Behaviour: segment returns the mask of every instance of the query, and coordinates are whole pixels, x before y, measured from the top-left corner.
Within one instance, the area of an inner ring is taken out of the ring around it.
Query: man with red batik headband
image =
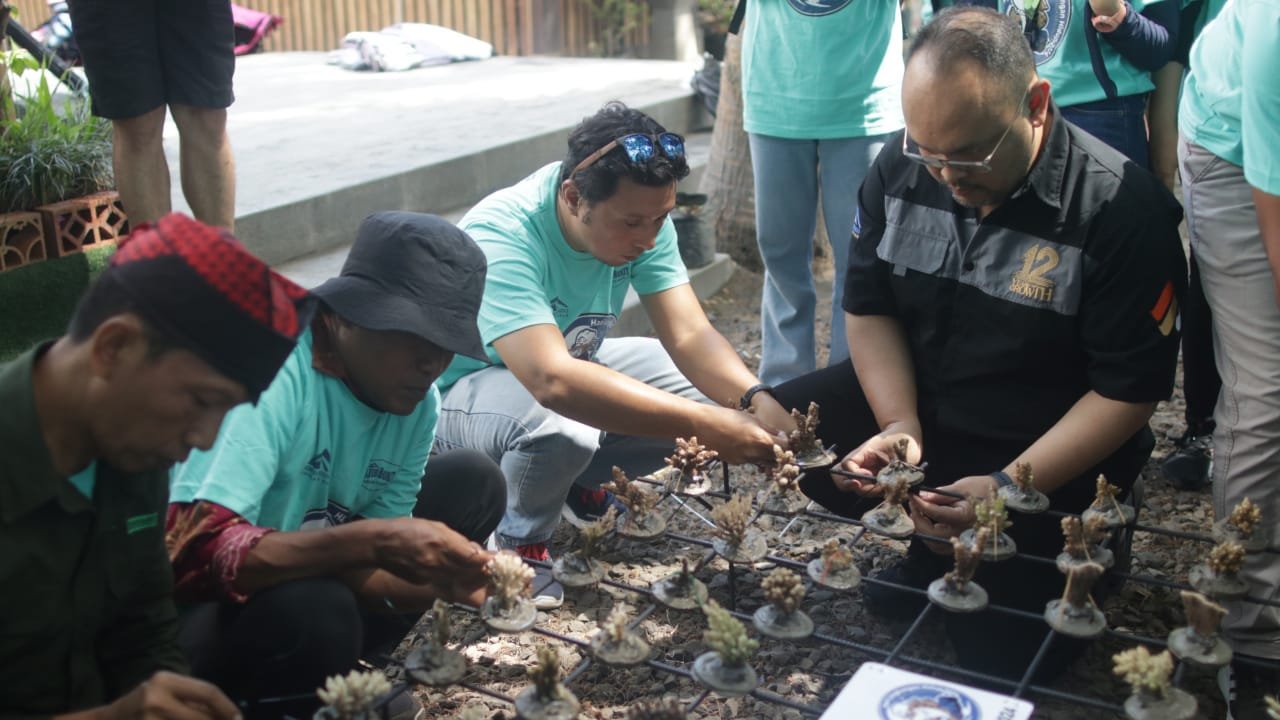
[[[252,256],[230,235],[175,213],[137,228],[78,305],[67,333],[0,367],[0,548],[0,674],[5,678],[0,716],[100,718],[235,718],[239,710],[214,686],[181,675],[187,667],[176,641],[177,616],[171,597],[172,579],[163,536],[168,467],[213,444],[225,414],[234,406],[258,398],[286,359],[306,321],[307,293]]]

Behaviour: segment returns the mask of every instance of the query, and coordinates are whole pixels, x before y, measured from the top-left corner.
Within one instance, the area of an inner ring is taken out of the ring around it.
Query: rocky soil
[[[513,696],[529,684],[525,676],[539,645],[556,644],[566,673],[577,665],[584,652],[573,644],[531,632],[508,635],[492,633],[470,613],[455,613],[455,641],[461,644],[470,664],[467,688],[416,689],[431,717],[514,718],[512,705],[490,694]],[[763,640],[752,664],[761,673],[762,689],[809,708],[825,708],[868,655],[826,643]],[[667,501],[659,509],[671,518],[671,529],[679,536],[648,543],[614,540],[602,559],[610,566],[609,580],[641,589],[679,569],[682,558],[696,565],[707,553],[711,532],[701,519]],[[703,695],[703,689],[688,677],[643,666],[638,669],[614,668],[592,663],[568,684],[582,702],[582,718],[623,718],[638,700],[669,696],[687,704]],[[804,605],[822,633],[878,648],[894,648],[908,626],[883,622],[861,610],[860,591],[838,592],[811,586]],[[1111,629],[1159,639],[1184,622],[1177,590],[1131,582],[1105,606]],[[751,366],[759,359],[758,307],[761,276],[739,270],[725,288],[705,304],[710,318]],[[539,615],[537,627],[586,642],[615,605],[624,604],[634,613],[651,605],[641,593],[606,585],[590,590],[569,590],[563,608]],[[701,637],[706,622],[700,613],[657,609],[638,624],[660,662],[685,670],[707,648]],[[1145,472],[1146,497],[1141,522],[1196,532],[1208,531],[1212,513],[1207,493],[1178,492],[1159,478],[1157,462],[1150,462]],[[1135,539],[1133,573],[1183,583],[1189,567],[1202,559],[1207,545],[1139,531]],[[1110,656],[1133,643],[1108,634],[1052,688],[1120,704],[1128,691],[1112,677]],[[806,516],[778,537],[784,523],[766,516],[758,522],[770,538],[771,554],[806,562],[828,537],[851,533],[851,527]],[[710,695],[697,706],[691,717],[788,719],[805,717],[802,711],[749,697],[726,699]],[[947,662],[953,660],[938,623],[926,621],[903,650],[904,654]],[[1197,696],[1204,717],[1223,717],[1222,703],[1211,673],[1189,669],[1181,685]],[[901,542],[873,538],[858,542],[858,565],[865,574],[894,561],[906,546]],[[1038,719],[1107,718],[1112,714],[1061,700],[1032,696]],[[1157,460],[1170,451],[1169,437],[1181,433],[1182,404],[1179,396],[1160,407],[1152,424],[1158,438]],[[735,588],[739,609],[753,610],[762,603],[758,582],[770,564],[739,572]],[[729,601],[730,581],[727,564],[719,558],[711,560],[697,573],[721,604]],[[734,470],[736,488],[758,488],[762,480],[754,470]],[[556,551],[571,547],[577,532],[565,524],[555,538]],[[820,311],[819,336],[826,337],[830,313]],[[413,636],[400,652],[422,640]],[[819,297],[830,291],[828,279]]]

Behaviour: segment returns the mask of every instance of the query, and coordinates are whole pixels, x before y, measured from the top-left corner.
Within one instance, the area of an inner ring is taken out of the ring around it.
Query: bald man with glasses
[[[887,144],[861,188],[843,305],[853,364],[821,370],[778,387],[774,394],[785,407],[803,407],[813,399],[824,407],[822,435],[844,454],[836,472],[810,471],[801,482],[805,492],[831,511],[856,518],[879,499],[880,488],[847,475],[875,475],[893,456],[892,447],[905,440],[910,462],[928,461],[927,488],[908,499],[915,530],[936,540],[914,539],[905,559],[876,577],[920,590],[952,567],[950,539],[975,524],[974,502],[1009,484],[1018,463],[1030,463],[1035,487],[1049,496],[1052,509],[1078,514],[1090,504],[1099,473],[1127,493],[1155,445],[1147,423],[1155,405],[1172,391],[1178,344],[1178,305],[1185,288],[1185,261],[1177,230],[1180,209],[1159,180],[1062,118],[1016,23],[990,10],[968,7],[945,11],[924,29],[910,50],[903,89],[905,132]],[[961,617],[947,613],[947,629],[962,666],[995,674],[1020,678],[1046,637],[1045,623],[987,611]],[[977,578],[995,603],[1041,614],[1046,601],[1062,593],[1063,579],[1052,563],[1021,559],[983,565]],[[1054,558],[1063,547],[1059,516],[1010,513],[1019,552]],[[871,610],[887,615],[914,616],[925,602],[923,594],[871,583],[863,593]],[[1042,666],[1049,675],[1061,669],[1080,647],[1056,637]]]

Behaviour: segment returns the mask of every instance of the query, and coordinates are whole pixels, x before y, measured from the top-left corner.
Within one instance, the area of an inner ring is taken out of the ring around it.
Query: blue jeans
[[[1062,116],[1075,125],[1123,154],[1143,168],[1150,169],[1149,146],[1145,116],[1146,94],[1139,94],[1059,108]]]
[[[825,226],[833,251],[834,270],[829,364],[846,360],[849,355],[843,322],[842,296],[851,234],[859,189],[865,174],[883,146],[887,135],[827,140],[795,140],[750,133],[749,138],[754,174],[757,239],[765,270],[761,315],[762,329],[762,355],[758,375],[763,382],[776,385],[816,368],[815,320],[817,296],[811,269],[819,187]]]
[[[610,434],[545,409],[507,368],[494,366],[466,375],[455,383],[443,398],[433,453],[464,447],[480,451],[500,465],[507,484],[507,507],[496,531],[498,546],[506,548],[549,541],[558,524],[562,505],[574,483],[591,488],[611,479],[610,470],[614,464],[631,474],[656,470],[673,448],[672,439],[641,438]],[[598,363],[654,387],[699,402],[710,402],[678,370],[658,340],[651,338],[606,338],[596,357]]]

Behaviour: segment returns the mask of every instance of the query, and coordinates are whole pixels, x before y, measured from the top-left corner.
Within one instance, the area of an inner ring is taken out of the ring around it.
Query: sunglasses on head
[[[684,158],[685,152],[684,140],[680,135],[668,132],[655,135],[636,133],[625,135],[611,141],[582,160],[573,170],[574,175],[592,165],[615,148],[622,147],[632,164],[645,164],[653,158],[658,148],[669,158],[674,160]]]

